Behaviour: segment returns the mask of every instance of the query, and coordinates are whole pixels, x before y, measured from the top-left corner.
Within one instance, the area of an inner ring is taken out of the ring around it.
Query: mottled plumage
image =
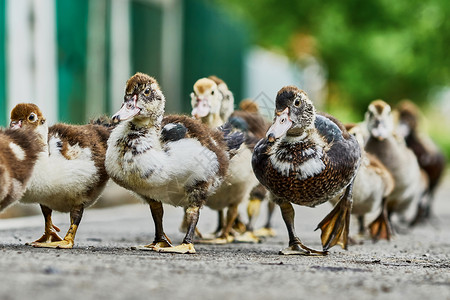
[[[349,135],[341,123],[329,115],[316,116],[314,107],[304,92],[291,85],[280,90],[277,95],[275,118],[274,123],[267,133],[267,138],[261,140],[255,147],[252,163],[254,171],[258,179],[273,195],[274,201],[280,204],[290,236],[290,245],[295,253],[299,251],[303,254],[320,253],[302,245],[293,231],[293,220],[291,203],[313,207],[331,199],[347,188],[345,195],[333,211],[318,225],[322,230],[322,243],[325,250],[337,243],[342,235],[343,247],[346,247],[346,241],[348,233],[348,221],[351,202],[351,183],[357,171],[361,155],[360,148],[355,138]],[[298,247],[304,248],[302,252]]]
[[[108,142],[108,149],[106,157],[106,166],[108,173],[116,183],[136,193],[149,204],[155,225],[155,238],[154,242],[142,248],[161,252],[194,253],[195,250],[192,243],[194,231],[199,217],[199,210],[205,203],[208,196],[215,192],[227,173],[229,162],[229,155],[223,133],[217,130],[210,129],[199,121],[185,116],[174,115],[163,117],[165,106],[165,98],[155,79],[143,73],[137,73],[127,81],[125,92],[124,102],[121,109],[113,116],[113,120],[120,122],[112,132]],[[163,208],[162,203],[186,207],[187,231],[182,244],[174,247],[164,233],[162,221],[163,217]],[[171,129],[177,129],[178,133],[168,138]],[[163,129],[167,135],[161,135]]]

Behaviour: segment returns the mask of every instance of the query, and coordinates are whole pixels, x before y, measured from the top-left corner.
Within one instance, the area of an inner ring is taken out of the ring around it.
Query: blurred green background
[[[51,122],[82,123],[103,113],[111,114],[119,109],[126,79],[137,71],[148,73],[158,79],[166,95],[168,112],[190,113],[189,95],[193,84],[198,78],[214,74],[224,79],[234,93],[237,104],[241,99],[249,97],[266,107],[265,116],[270,117],[276,91],[284,85],[293,84],[305,89],[319,108],[336,115],[344,122],[361,121],[368,102],[380,98],[395,106],[401,99],[410,99],[421,107],[423,114],[423,129],[450,155],[450,4],[448,0],[398,1],[376,0],[367,1],[347,0],[337,1],[235,0],[0,0],[0,125],[6,126],[10,109],[19,102],[34,102],[41,106]]]

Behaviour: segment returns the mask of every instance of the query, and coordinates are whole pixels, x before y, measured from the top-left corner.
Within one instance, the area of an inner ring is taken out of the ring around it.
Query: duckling
[[[40,142],[37,135],[22,129],[17,130],[7,129],[5,130],[0,130],[0,212],[20,199],[24,193],[34,168],[40,148]]]
[[[404,138],[407,146],[413,151],[417,158],[419,165],[425,172],[428,178],[429,183],[425,192],[427,196],[422,198],[426,202],[419,202],[416,218],[412,221],[411,225],[417,224],[429,218],[431,213],[431,208],[433,201],[435,192],[444,172],[445,166],[445,156],[435,143],[428,137],[419,132],[419,116],[420,112],[418,107],[410,101],[405,100],[400,102],[396,109],[398,114],[398,118],[397,133]]]
[[[289,247],[279,253],[287,255],[293,254],[308,255],[326,255],[328,249],[337,244],[347,249],[350,216],[352,201],[352,188],[361,157],[361,150],[355,138],[347,132],[342,124],[332,116],[325,114],[316,114],[315,107],[305,92],[294,86],[286,86],[279,91],[276,97],[276,106],[274,122],[268,131],[265,138],[260,140],[255,147],[252,160],[253,169],[258,179],[271,193],[274,201],[280,206],[283,219],[286,225],[289,236]],[[316,226],[322,230],[321,236],[323,251],[315,250],[305,246],[297,236],[294,227],[294,210],[291,203],[312,207],[330,200],[340,194],[345,189],[345,194],[329,214]]]
[[[258,104],[254,101],[250,99],[245,99],[240,102],[239,106],[240,110],[234,111],[229,120],[236,127],[246,132],[248,136],[247,139],[251,149],[253,149],[256,142],[265,137],[265,135],[271,124],[260,114]],[[249,202],[247,208],[248,221],[247,226],[247,231],[258,237],[272,237],[277,234],[271,225],[271,221],[276,204],[269,200],[268,203],[268,211],[266,223],[262,228],[255,230],[254,225],[258,216],[259,216],[261,203],[264,199],[269,199],[266,188],[259,183],[251,192]]]
[[[156,80],[148,75],[141,73],[136,73],[126,83],[124,102],[121,109],[114,115],[113,119],[120,122],[113,130],[108,141],[108,148],[106,156],[106,169],[113,180],[121,186],[134,192],[149,204],[155,226],[155,238],[152,243],[140,248],[160,252],[185,253],[195,253],[193,238],[199,215],[200,209],[210,195],[214,193],[227,175],[230,153],[226,151],[227,147],[222,132],[210,129],[199,121],[185,116],[174,115],[163,117],[165,106],[165,98]],[[181,245],[174,246],[164,232],[163,225],[163,203],[186,208],[186,215],[188,227],[186,234]],[[187,129],[185,136],[173,141],[162,141],[161,136],[162,126],[174,127],[174,124],[181,124]],[[240,144],[244,140],[241,134]]]
[[[73,248],[77,230],[81,221],[84,209],[95,202],[103,190],[108,180],[108,176],[105,169],[104,162],[106,151],[106,143],[110,133],[107,128],[97,125],[70,125],[59,123],[48,128],[47,121],[37,105],[29,103],[23,103],[15,106],[11,112],[11,128],[22,128],[39,136],[39,151],[37,160],[26,191],[20,201],[24,203],[39,203],[45,220],[45,231],[41,238],[30,244],[35,247],[58,248]],[[70,213],[71,225],[63,240],[57,234],[59,228],[52,224],[51,215],[53,210]]]
[[[195,83],[193,88],[194,90],[191,94],[192,115],[197,119],[201,119],[203,123],[207,124],[212,127],[217,127],[222,125],[225,120],[226,122],[234,110],[234,97],[225,82],[216,76],[212,75],[207,78],[201,78]]]
[[[392,234],[391,227],[387,218],[386,204],[386,198],[392,191],[394,187],[394,180],[391,174],[381,162],[373,155],[364,151],[364,133],[360,126],[353,124],[346,124],[345,126],[349,134],[354,135],[361,148],[361,163],[354,181],[353,188],[353,199],[352,214],[356,216],[359,224],[359,234],[363,235],[365,231],[364,219],[366,214],[376,210],[381,210],[380,214],[369,226],[371,235],[374,240],[382,239],[383,238],[389,240]],[[338,197],[331,201],[334,205],[339,201]]]
[[[238,215],[238,208],[239,204],[248,198],[251,190],[258,183],[253,173],[251,165],[251,150],[243,144],[231,160],[228,173],[223,183],[216,191],[213,195],[209,196],[206,204],[209,208],[219,211],[219,224],[217,234],[217,238],[203,240],[204,243],[223,244],[233,241],[230,233]],[[225,98],[219,90],[220,85],[225,84],[222,80],[218,85],[219,79],[215,76],[216,82],[210,78],[200,78],[194,85],[194,91],[191,95],[191,100],[193,116],[200,119],[203,123],[212,128],[224,123],[222,116],[223,111],[222,106],[230,104],[224,100]],[[225,222],[222,221],[222,211],[228,207],[227,216]],[[256,237],[253,237],[252,242],[257,242]],[[225,111],[231,111],[228,107]]]
[[[208,78],[214,81],[216,84],[219,91],[222,96],[220,108],[220,116],[223,121],[227,121],[234,110],[234,95],[229,89],[226,83],[221,79],[214,75],[212,75],[208,77]]]
[[[386,200],[388,215],[390,217],[392,213],[397,213],[402,217],[404,213],[413,202],[417,202],[422,195],[425,189],[426,182],[422,176],[417,159],[412,151],[406,145],[403,139],[399,138],[394,131],[394,123],[390,105],[381,100],[374,100],[368,107],[365,117],[365,122],[370,135],[365,147],[366,151],[376,156],[385,166],[390,172],[394,179],[395,185],[393,190]]]

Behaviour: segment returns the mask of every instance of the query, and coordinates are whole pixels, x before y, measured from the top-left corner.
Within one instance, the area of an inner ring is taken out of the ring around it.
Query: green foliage
[[[411,0],[372,0],[366,1],[352,0],[330,1],[303,0],[299,1],[283,0],[216,0],[232,12],[250,21],[253,27],[255,41],[264,47],[284,49],[285,53],[292,56],[291,39],[295,33],[305,33],[314,36],[317,41],[318,54],[328,68],[329,80],[336,88],[339,97],[352,104],[356,110],[362,112],[370,101],[381,97],[392,104],[406,97],[418,103],[426,102],[431,87],[448,85],[450,81],[450,57],[449,53],[450,37],[450,2],[446,0],[427,0],[423,1]]]

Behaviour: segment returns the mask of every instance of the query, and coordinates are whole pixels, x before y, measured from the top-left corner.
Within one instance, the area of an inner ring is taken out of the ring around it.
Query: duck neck
[[[211,113],[201,119],[202,123],[206,124],[211,128],[215,128],[220,126],[223,125],[224,122],[220,116],[220,114],[218,113]]]
[[[36,132],[37,133],[39,137],[39,141],[41,146],[41,151],[45,153],[48,157],[49,152],[48,141],[48,128],[47,123],[44,123],[44,124],[37,127]]]
[[[160,137],[161,135],[161,127],[162,117],[161,120],[143,119],[133,120],[127,123],[126,128],[127,126],[128,135],[133,137],[133,139],[136,137],[145,137],[152,148],[157,149],[161,149]]]

